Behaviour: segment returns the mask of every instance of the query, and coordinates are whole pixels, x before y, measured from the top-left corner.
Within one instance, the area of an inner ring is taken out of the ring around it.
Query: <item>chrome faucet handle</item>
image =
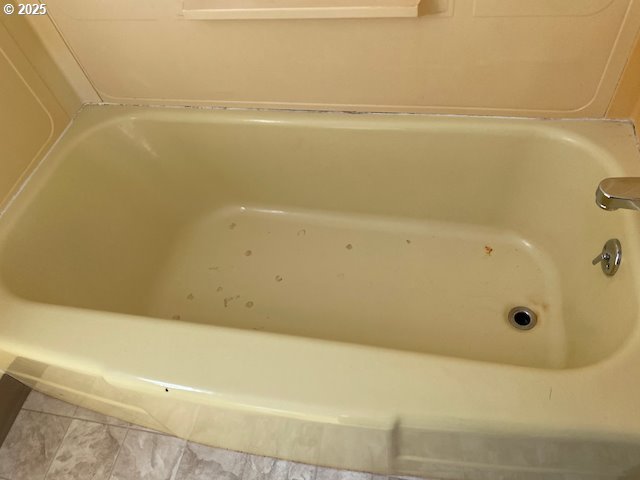
[[[592,261],[592,265],[596,265],[601,262],[608,262],[612,256],[608,253],[604,252],[595,257]]]
[[[606,275],[611,276],[615,274],[620,266],[622,253],[621,249],[621,245],[618,239],[610,239],[604,245],[601,253],[592,260],[593,265],[600,263],[603,271]]]

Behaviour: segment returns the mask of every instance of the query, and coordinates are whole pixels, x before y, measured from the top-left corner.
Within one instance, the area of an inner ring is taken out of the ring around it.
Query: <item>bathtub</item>
[[[513,119],[101,106],[86,106],[15,196],[3,206],[0,222],[0,369],[38,390],[73,403],[201,443],[314,464],[385,474],[417,475],[435,479],[640,479],[640,352],[638,294],[640,290],[640,212],[604,212],[593,203],[597,183],[607,176],[640,176],[640,163],[632,125],[623,122]],[[619,239],[624,253],[621,268],[612,278],[590,263],[610,237]],[[538,317],[534,328],[520,331],[508,321],[508,312],[515,306],[529,307]]]

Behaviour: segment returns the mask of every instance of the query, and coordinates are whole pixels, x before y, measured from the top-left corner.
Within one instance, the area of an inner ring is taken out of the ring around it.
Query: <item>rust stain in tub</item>
[[[231,296],[229,297],[225,297],[223,301],[225,309],[226,308],[227,308],[234,299],[235,298]]]
[[[485,245],[484,248],[485,254],[489,256],[490,255],[491,255],[494,249],[490,246],[489,245]]]

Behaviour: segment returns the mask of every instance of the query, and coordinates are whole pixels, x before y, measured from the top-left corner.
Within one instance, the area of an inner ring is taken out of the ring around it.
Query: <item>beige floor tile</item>
[[[64,417],[26,410],[22,410],[18,415],[0,450],[0,475],[15,480],[42,480],[63,439],[72,419]]]
[[[122,446],[112,473],[111,480],[169,480],[173,478],[182,454],[186,441],[177,438],[139,430],[129,430]]]
[[[127,431],[125,428],[84,421],[75,419],[71,423],[66,435],[50,467],[46,480],[108,480]]]
[[[242,478],[243,473],[247,459],[247,454],[226,450],[209,447],[189,442],[184,452],[175,480],[238,480]]]
[[[43,394],[34,390],[32,390],[23,405],[23,409],[40,412],[48,413],[65,416],[73,416],[77,406],[68,403]]]

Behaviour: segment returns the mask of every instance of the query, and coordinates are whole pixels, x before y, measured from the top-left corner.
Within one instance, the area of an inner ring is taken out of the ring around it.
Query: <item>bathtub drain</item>
[[[520,330],[530,330],[536,325],[537,321],[537,315],[531,309],[521,306],[513,308],[509,311],[508,318],[509,321],[512,326]]]

